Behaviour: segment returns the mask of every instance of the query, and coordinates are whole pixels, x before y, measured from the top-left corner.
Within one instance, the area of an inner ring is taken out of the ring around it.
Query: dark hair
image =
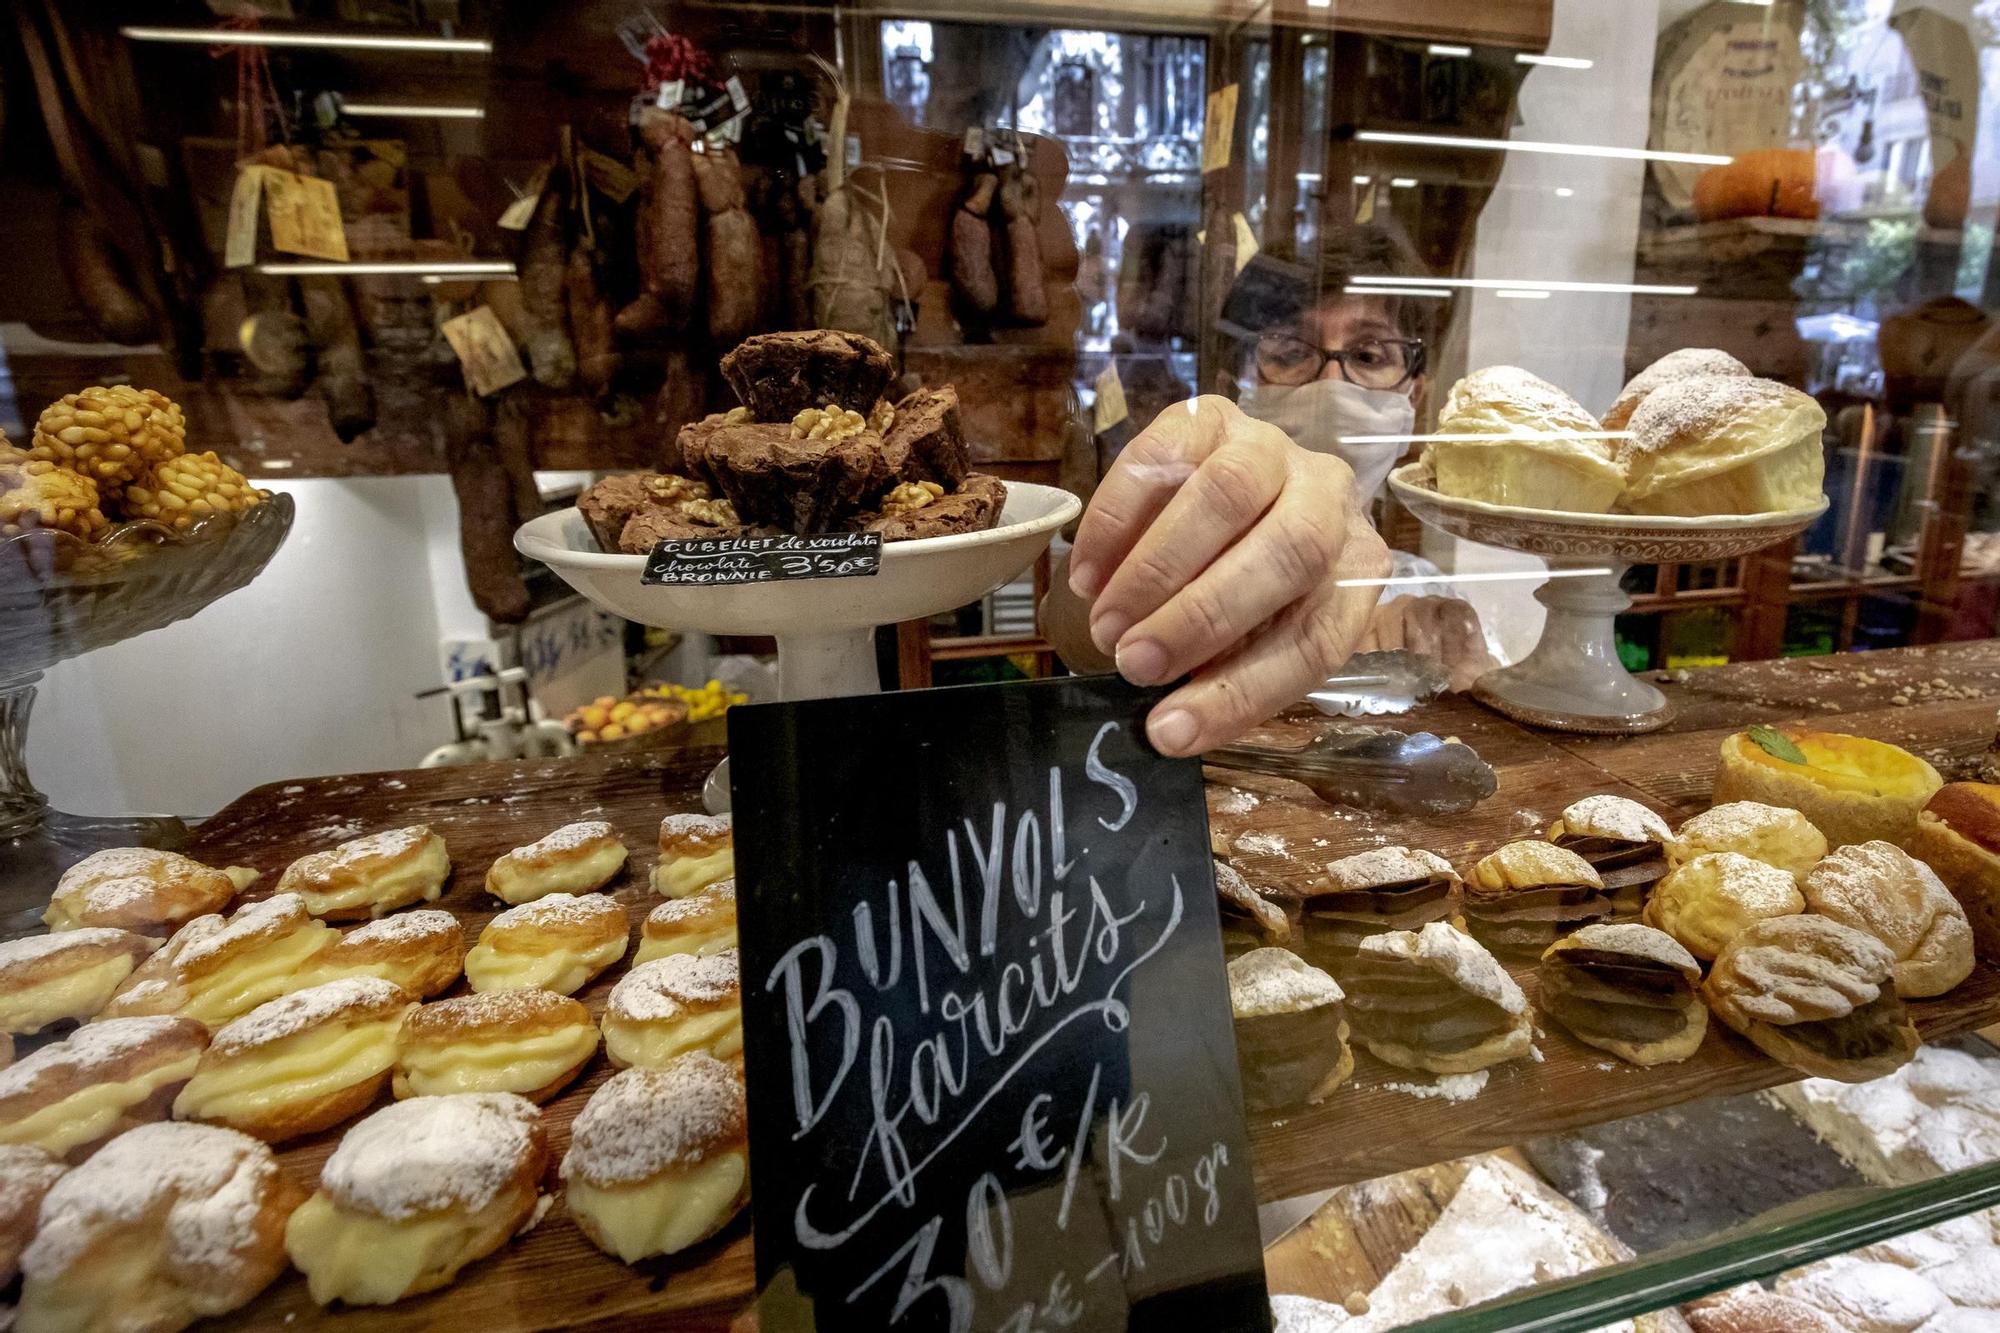
[[[1399,237],[1380,225],[1336,223],[1322,229],[1318,250],[1303,263],[1278,253],[1262,252],[1243,268],[1225,299],[1218,323],[1223,332],[1247,342],[1265,331],[1299,319],[1308,309],[1340,296],[1354,280],[1382,276],[1425,277],[1430,275],[1410,247]],[[1430,343],[1443,303],[1430,298],[1383,297],[1391,319],[1404,335]]]

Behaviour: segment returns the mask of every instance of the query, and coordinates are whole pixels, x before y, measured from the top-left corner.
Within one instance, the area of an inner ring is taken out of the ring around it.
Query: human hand
[[[1357,651],[1405,649],[1438,661],[1449,674],[1450,688],[1455,691],[1470,688],[1480,676],[1500,665],[1488,649],[1476,610],[1465,600],[1450,597],[1412,596],[1381,601],[1374,609]]]
[[[1275,427],[1253,420],[1225,398],[1206,396],[1168,408],[1128,444],[1097,490],[1078,530],[1068,569],[1071,590],[1090,605],[1090,638],[1135,685],[1161,684],[1191,672],[1194,678],[1159,704],[1148,719],[1148,738],[1165,755],[1192,755],[1223,743],[1299,699],[1355,650],[1379,594],[1377,586],[1342,587],[1340,580],[1381,578],[1388,571],[1387,547],[1353,507],[1351,470],[1340,459],[1303,450]]]

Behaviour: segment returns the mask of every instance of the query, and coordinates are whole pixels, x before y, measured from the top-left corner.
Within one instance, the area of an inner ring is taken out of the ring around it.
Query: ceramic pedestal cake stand
[[[547,565],[596,606],[639,624],[718,635],[771,636],[777,640],[780,698],[788,701],[871,693],[879,689],[873,633],[878,627],[928,616],[970,603],[1029,567],[1059,529],[1080,513],[1080,500],[1059,488],[1010,481],[998,525],[982,532],[885,544],[878,573],[867,577],[785,581],[717,587],[653,586],[640,582],[645,556],[603,553],[575,508],[544,515],[520,527],[514,540],[518,551]],[[712,811],[727,808],[726,761],[708,783],[707,800]]]
[[[1666,724],[1673,712],[1663,693],[1625,671],[1615,649],[1614,617],[1632,604],[1619,582],[1631,564],[1714,560],[1743,556],[1798,534],[1826,509],[1826,501],[1806,509],[1752,515],[1687,518],[1557,512],[1491,504],[1438,495],[1422,465],[1413,462],[1392,472],[1390,484],[1398,499],[1423,522],[1456,537],[1545,557],[1553,576],[1534,595],[1548,610],[1543,632],[1534,650],[1519,663],[1486,674],[1475,688],[1475,697],[1504,715],[1530,725],[1575,732],[1611,734],[1647,732]]]

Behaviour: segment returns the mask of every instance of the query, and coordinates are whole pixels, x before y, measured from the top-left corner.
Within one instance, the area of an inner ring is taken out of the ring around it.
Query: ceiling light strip
[[[516,264],[505,260],[467,261],[358,261],[345,263],[329,261],[275,261],[257,264],[258,273],[277,276],[371,276],[380,275],[415,276],[436,275],[442,277],[475,276],[509,277],[517,274]]]
[[[398,36],[352,33],[321,33],[234,29],[127,26],[119,30],[128,40],[218,46],[268,46],[486,54],[492,51],[492,42],[484,39],[416,36]]]
[[[1685,296],[1694,295],[1700,289],[1693,285],[1677,285],[1599,282],[1533,278],[1516,278],[1500,279],[1356,274],[1351,281],[1356,285],[1375,287],[1404,287],[1413,286],[1488,289],[1544,289],[1551,291]]]
[[[1355,133],[1356,142],[1414,146],[1652,161],[1705,165],[1726,165],[1735,159],[1727,155],[1675,152],[1604,145],[1568,144],[1529,140],[1516,140],[1369,130],[1362,130]]]

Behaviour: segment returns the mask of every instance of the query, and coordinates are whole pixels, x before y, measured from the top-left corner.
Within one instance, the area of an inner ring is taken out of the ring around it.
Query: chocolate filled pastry
[[[392,1087],[397,1098],[473,1092],[512,1092],[538,1103],[546,1101],[577,1077],[595,1052],[600,1039],[596,1024],[582,1002],[546,990],[520,989],[459,996],[420,1007],[403,1021]]]
[[[1666,848],[1669,867],[1677,867],[1702,854],[1712,852],[1735,852],[1787,871],[1801,879],[1829,850],[1824,835],[1799,811],[1748,801],[1735,801],[1718,805],[1684,822]]]
[[[959,420],[959,400],[955,388],[948,385],[937,389],[919,388],[896,402],[885,440],[892,448],[910,457],[907,480],[937,482],[948,492],[958,489],[970,470],[969,455]]]
[[[537,841],[511,851],[496,859],[485,876],[487,892],[509,904],[523,904],[551,893],[585,894],[602,887],[615,877],[627,858],[627,851],[610,824],[599,820],[567,824]]]
[[[1897,994],[1906,999],[1943,995],[1966,979],[1974,965],[1973,935],[1964,910],[1935,873],[1928,867],[1888,841],[1873,841],[1836,849],[1806,874],[1801,888],[1810,910],[1875,937],[1887,947],[1894,959],[1893,981]]]
[[[733,826],[730,815],[670,814],[661,820],[658,837],[660,858],[649,878],[654,891],[668,898],[681,898],[734,875]]]
[[[439,909],[419,909],[399,913],[351,928],[321,954],[311,969],[311,985],[358,975],[392,982],[419,997],[428,998],[450,987],[461,974],[465,947],[462,926],[452,913]]]
[[[21,1333],[172,1333],[202,1318],[222,1315],[246,1304],[285,1270],[284,1227],[301,1196],[265,1144],[227,1129],[165,1122],[133,1129],[53,1184],[42,1203],[37,1234],[20,1258],[23,1280],[15,1327]]]
[[[58,1156],[83,1155],[88,1148],[131,1127],[166,1118],[175,1092],[193,1073],[208,1042],[208,1030],[192,1019],[160,1016],[100,1021],[79,1029],[66,1040],[39,1048],[0,1072],[0,1144],[31,1144]]]
[[[722,357],[719,368],[724,379],[758,422],[791,421],[799,412],[831,402],[850,405],[865,411],[881,397],[895,375],[894,359],[883,347],[865,336],[838,330],[807,330],[751,336]]]
[[[1948,783],[1935,794],[1920,814],[1910,849],[1932,869],[1960,901],[1973,930],[1979,956],[2000,960],[2000,787],[1981,782]]]
[[[1648,1066],[1685,1060],[1699,1048],[1707,1028],[1708,1013],[1698,993],[1702,970],[1691,954],[1662,930],[1636,923],[1588,925],[1551,945],[1542,957],[1537,981],[1540,1006],[1581,1041],[1637,1065]]]
[[[280,877],[277,893],[297,893],[313,916],[335,920],[374,918],[417,902],[438,899],[450,874],[450,861],[444,839],[422,824],[351,839],[327,851],[310,854],[293,862]]]
[[[1515,957],[1538,956],[1553,940],[1583,925],[1605,920],[1615,907],[1598,871],[1580,856],[1548,842],[1524,841],[1506,845],[1476,863],[1466,878],[1463,908],[1469,932],[1494,952]]]
[[[686,898],[671,899],[656,906],[642,923],[640,943],[634,959],[634,966],[674,954],[706,956],[737,947],[736,897],[734,879],[715,883]]]
[[[679,953],[634,967],[612,988],[601,1023],[605,1049],[614,1066],[660,1068],[686,1051],[703,1050],[722,1059],[739,1058],[742,1046],[737,950],[731,949],[704,957]]]
[[[1913,1057],[1919,1037],[1892,985],[1895,958],[1876,938],[1819,915],[1801,914],[1756,921],[1734,937],[1716,959],[1702,990],[1713,1014],[1772,1058],[1807,1075],[1863,1083],[1894,1071]]]
[[[228,918],[211,915],[191,921],[134,970],[100,1012],[99,1018],[181,1013],[213,1028],[242,1015],[266,1001],[310,983],[313,968],[339,935],[333,928],[311,916],[298,895],[287,893],[243,906]]]
[[[1256,890],[1234,866],[1218,858],[1214,863],[1219,915],[1225,958],[1232,959],[1261,947],[1286,944],[1293,936],[1293,924],[1284,909]]]
[[[1548,841],[1580,856],[1601,872],[1663,856],[1664,845],[1672,836],[1671,828],[1661,816],[1635,800],[1603,793],[1584,798],[1568,806],[1549,830]]]
[[[414,995],[398,986],[372,977],[351,977],[294,992],[267,1003],[216,1031],[192,1078],[174,1099],[175,1118],[219,1123],[269,1142],[280,1142],[328,1128],[363,1110],[384,1090],[396,1058],[398,1036],[405,1016],[417,1007]]]
[[[63,872],[42,919],[53,932],[89,927],[106,927],[165,936],[196,917],[222,911],[233,897],[256,880],[257,871],[241,867],[215,869],[175,853],[143,848],[115,848],[94,853]]]
[[[0,1033],[35,1033],[58,1021],[86,1019],[98,1013],[129,974],[160,945],[155,939],[118,928],[90,927],[0,942]]]
[[[1398,846],[1387,846],[1333,861],[1301,904],[1300,951],[1307,960],[1339,977],[1366,939],[1393,931],[1414,931],[1434,922],[1452,922],[1460,910],[1462,881],[1448,861],[1432,852]]]
[[[1794,876],[1788,871],[1731,851],[1698,855],[1673,870],[1656,885],[1644,908],[1644,923],[1666,931],[1701,961],[1712,961],[1734,936],[1755,921],[1804,912],[1806,903]]]
[[[531,1221],[542,1201],[541,1183],[549,1167],[550,1151],[538,1108],[526,1099],[503,1092],[413,1097],[377,1111],[348,1130],[320,1172],[318,1189],[293,1213],[285,1229],[284,1244],[318,1304],[384,1305],[449,1285],[464,1267],[494,1252]]]
[[[568,1213],[592,1244],[629,1264],[650,1256],[674,1254],[718,1232],[748,1200],[747,1110],[741,1071],[734,1065],[697,1051],[678,1056],[659,1069],[631,1068],[618,1073],[596,1090],[577,1117],[561,1168]]]
[[[464,959],[465,976],[474,992],[540,988],[570,996],[623,956],[631,928],[625,907],[602,893],[585,895],[553,894],[495,915]]]
[[[862,531],[880,533],[885,542],[925,539],[987,530],[996,525],[1007,500],[1004,482],[988,474],[973,473],[966,475],[955,492],[947,492],[934,482],[907,482],[895,487],[885,496],[878,512],[861,523]]]
[[[69,1168],[61,1160],[41,1147],[27,1144],[0,1144],[0,1290],[10,1286],[19,1272],[19,1259],[36,1231],[39,1209],[44,1196]]]
[[[1354,1066],[1341,988],[1332,977],[1284,949],[1265,946],[1233,959],[1227,967],[1239,1069],[1245,1104],[1251,1111],[1270,1112],[1320,1101],[1350,1076]]]
[[[1346,985],[1348,1015],[1355,1039],[1382,1060],[1397,1066],[1443,1074],[1466,1073],[1530,1054],[1534,1029],[1526,998],[1512,978],[1476,940],[1446,924],[1434,921],[1416,932],[1394,931],[1364,939],[1351,966],[1351,979]]]

